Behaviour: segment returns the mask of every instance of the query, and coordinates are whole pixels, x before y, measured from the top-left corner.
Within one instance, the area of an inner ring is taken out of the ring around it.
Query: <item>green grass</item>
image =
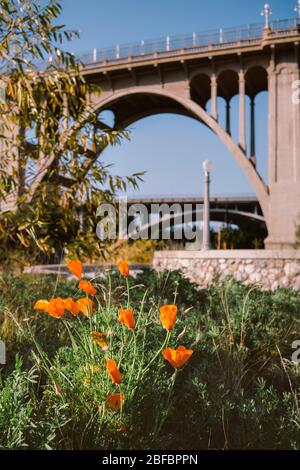
[[[300,367],[291,362],[293,340],[300,339],[300,294],[283,288],[273,293],[266,292],[231,281],[216,283],[208,289],[200,290],[176,272],[159,274],[149,272],[130,280],[130,304],[138,321],[137,327],[133,332],[117,322],[117,308],[128,304],[126,283],[119,275],[113,274],[95,281],[97,309],[92,318],[65,316],[61,320],[33,310],[35,300],[52,296],[79,297],[75,284],[49,277],[14,277],[8,274],[1,279],[0,315],[1,337],[6,342],[8,363],[0,372],[0,448],[11,449],[33,448],[74,449],[300,449],[300,418],[299,403]],[[173,368],[164,360],[160,351],[166,336],[159,319],[159,305],[176,302],[178,309],[178,317],[169,341],[170,346],[184,345],[194,351],[193,356],[175,376]],[[106,374],[104,358],[108,355],[115,357],[124,378],[120,388],[126,397],[122,412],[109,411],[104,404],[108,393],[117,389]],[[103,351],[88,338],[91,329],[108,332],[109,352]],[[95,365],[97,369],[93,374],[90,367]]]

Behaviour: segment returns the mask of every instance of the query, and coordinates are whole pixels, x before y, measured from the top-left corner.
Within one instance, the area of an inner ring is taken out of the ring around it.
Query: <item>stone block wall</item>
[[[286,250],[282,251],[268,250],[226,250],[214,251],[166,251],[156,252],[154,256],[153,266],[156,271],[181,269],[184,275],[200,286],[205,287],[209,285],[217,275],[222,279],[227,277],[231,277],[246,284],[256,284],[263,289],[271,290],[275,290],[280,287],[290,287],[300,291],[300,250]]]

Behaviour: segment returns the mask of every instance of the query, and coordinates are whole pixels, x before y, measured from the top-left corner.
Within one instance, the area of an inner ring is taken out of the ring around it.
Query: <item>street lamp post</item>
[[[272,15],[272,12],[269,4],[265,4],[262,13],[261,11],[261,16],[263,16],[265,20],[265,29],[267,29],[268,30],[270,26],[270,15]]]
[[[294,10],[297,14],[299,24],[300,22],[300,0],[298,0],[297,4],[294,9]]]
[[[210,174],[212,170],[212,163],[208,160],[203,161],[204,183],[204,199],[203,222],[203,243],[202,250],[210,250],[210,199],[209,194],[210,178]]]

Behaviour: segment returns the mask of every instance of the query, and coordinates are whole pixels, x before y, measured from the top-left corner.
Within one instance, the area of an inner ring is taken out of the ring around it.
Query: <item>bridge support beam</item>
[[[244,72],[242,69],[239,73],[239,144],[241,149],[245,152],[246,152],[246,142],[245,121],[245,79]]]
[[[217,121],[218,120],[217,105],[217,79],[216,74],[212,74],[211,79],[211,117]]]
[[[226,101],[226,131],[231,137],[231,113],[230,115],[231,108],[230,101]]]
[[[296,242],[296,227],[300,224],[300,105],[293,97],[294,90],[293,85],[299,78],[299,65],[291,53],[291,57],[276,57],[277,66],[270,67],[269,74],[269,193],[268,228],[269,235],[265,242],[266,248],[291,248]]]
[[[251,129],[251,134],[250,138],[251,142],[250,147],[250,159],[254,166],[256,166],[256,157],[255,138],[255,101],[254,97],[251,97],[250,106],[250,117],[251,125],[250,123]]]

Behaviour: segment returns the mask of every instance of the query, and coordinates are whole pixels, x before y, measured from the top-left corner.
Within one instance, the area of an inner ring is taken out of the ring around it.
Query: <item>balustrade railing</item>
[[[260,42],[264,34],[264,23],[257,23],[231,28],[219,28],[221,29],[205,32],[195,32],[186,35],[168,36],[154,40],[142,41],[130,44],[117,45],[113,48],[95,48],[87,52],[75,54],[75,59],[88,67],[97,64],[120,63],[138,59],[150,59],[157,56],[175,56],[184,53],[202,52],[238,45],[254,44]],[[300,19],[290,19],[270,21],[268,32],[269,37],[276,36],[288,36],[296,33],[300,33]],[[53,64],[57,63],[56,58],[51,56],[48,60],[36,64],[37,68],[41,69]]]
[[[150,58],[156,55],[175,55],[184,52],[202,51],[226,47],[239,43],[244,44],[257,42],[261,40],[264,30],[264,23],[259,23],[233,28],[222,28],[202,33],[195,32],[187,35],[169,36],[155,40],[143,41],[131,44],[118,45],[114,48],[94,49],[88,52],[78,54],[76,57],[85,65],[102,62],[120,62],[125,61],[131,58]],[[289,35],[300,29],[300,24],[299,19],[292,19],[271,21],[269,35]]]

